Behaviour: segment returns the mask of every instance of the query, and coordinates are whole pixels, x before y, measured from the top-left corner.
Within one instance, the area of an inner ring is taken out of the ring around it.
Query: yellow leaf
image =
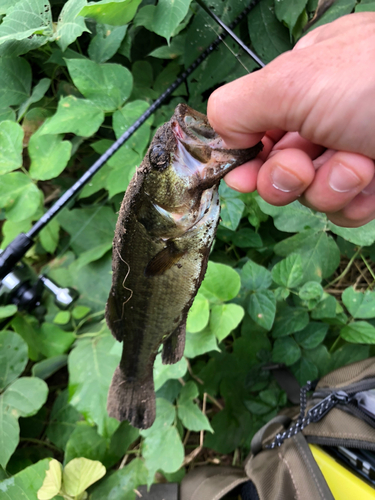
[[[56,460],[52,459],[49,465],[49,468],[46,472],[46,476],[43,483],[42,487],[38,491],[37,496],[38,500],[49,500],[56,496],[61,489],[62,473],[62,467],[60,463]]]
[[[89,486],[103,477],[106,472],[106,468],[98,461],[94,461],[84,458],[75,458],[66,465],[63,472],[63,491],[67,494],[73,496],[77,496],[84,492]]]

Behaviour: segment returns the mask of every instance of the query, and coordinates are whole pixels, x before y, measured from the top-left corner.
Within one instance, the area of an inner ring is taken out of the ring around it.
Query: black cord
[[[232,29],[238,25],[242,20],[261,0],[253,0],[237,18],[231,23],[229,28],[217,18],[225,32],[217,37],[213,43],[182,73],[150,107],[124,133],[76,182],[73,186],[62,195],[54,204],[33,226],[27,233],[20,233],[6,248],[0,255],[0,280],[2,280],[22,258],[34,243],[33,239],[48,223],[51,219],[57,215],[67,204],[116,152],[135,132],[162,104],[190,75],[216,48]],[[240,45],[246,47],[233,33]]]

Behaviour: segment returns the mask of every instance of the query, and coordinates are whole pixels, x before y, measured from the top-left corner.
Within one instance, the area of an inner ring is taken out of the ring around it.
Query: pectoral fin
[[[152,258],[146,267],[144,273],[146,277],[158,276],[163,274],[175,264],[179,261],[186,252],[186,251],[178,249],[172,241],[167,242],[167,246]]]
[[[164,343],[162,353],[162,360],[163,364],[174,364],[178,362],[182,357],[184,352],[186,332],[186,317],[182,322],[176,329],[168,338]]]

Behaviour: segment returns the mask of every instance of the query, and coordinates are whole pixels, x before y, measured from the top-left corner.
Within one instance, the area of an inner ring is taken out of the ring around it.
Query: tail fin
[[[120,421],[127,420],[135,427],[142,429],[147,429],[153,424],[156,414],[154,385],[152,371],[150,376],[143,381],[127,381],[120,367],[116,368],[109,391],[107,403],[107,409],[109,416],[115,418]]]

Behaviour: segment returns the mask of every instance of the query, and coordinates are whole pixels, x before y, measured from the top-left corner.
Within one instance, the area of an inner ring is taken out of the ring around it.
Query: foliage
[[[241,458],[247,454],[253,434],[287,404],[286,396],[263,365],[274,362],[286,364],[301,384],[341,366],[375,354],[375,277],[371,262],[375,254],[375,222],[358,229],[341,228],[297,202],[285,207],[273,207],[254,194],[239,194],[221,184],[222,219],[205,278],[188,317],[185,357],[175,365],[163,365],[157,357],[154,374],[157,397],[157,418],[151,429],[140,431],[108,417],[105,409],[107,390],[122,348],[111,336],[102,317],[111,279],[111,243],[121,198],[157,127],[169,118],[176,104],[183,101],[204,112],[207,96],[215,87],[254,70],[255,64],[228,39],[217,48],[87,184],[76,201],[58,215],[40,234],[36,245],[27,253],[26,262],[63,285],[79,289],[80,299],[71,311],[59,311],[49,296],[44,297],[44,306],[30,313],[17,312],[14,305],[0,306],[0,498],[27,499],[86,497],[134,500],[139,484],[152,484],[158,471],[169,480],[181,480],[186,466],[196,458],[232,453]],[[104,0],[93,2],[82,0],[3,0],[0,4],[0,188],[2,249],[21,231],[27,231],[60,195],[113,143],[217,36],[218,27],[193,0]],[[261,0],[235,32],[267,62],[290,48],[302,33],[318,2],[312,0]],[[373,10],[374,2],[339,0],[318,21],[319,25],[351,11]],[[209,4],[224,22],[230,23],[246,6],[246,0],[213,0]]]

